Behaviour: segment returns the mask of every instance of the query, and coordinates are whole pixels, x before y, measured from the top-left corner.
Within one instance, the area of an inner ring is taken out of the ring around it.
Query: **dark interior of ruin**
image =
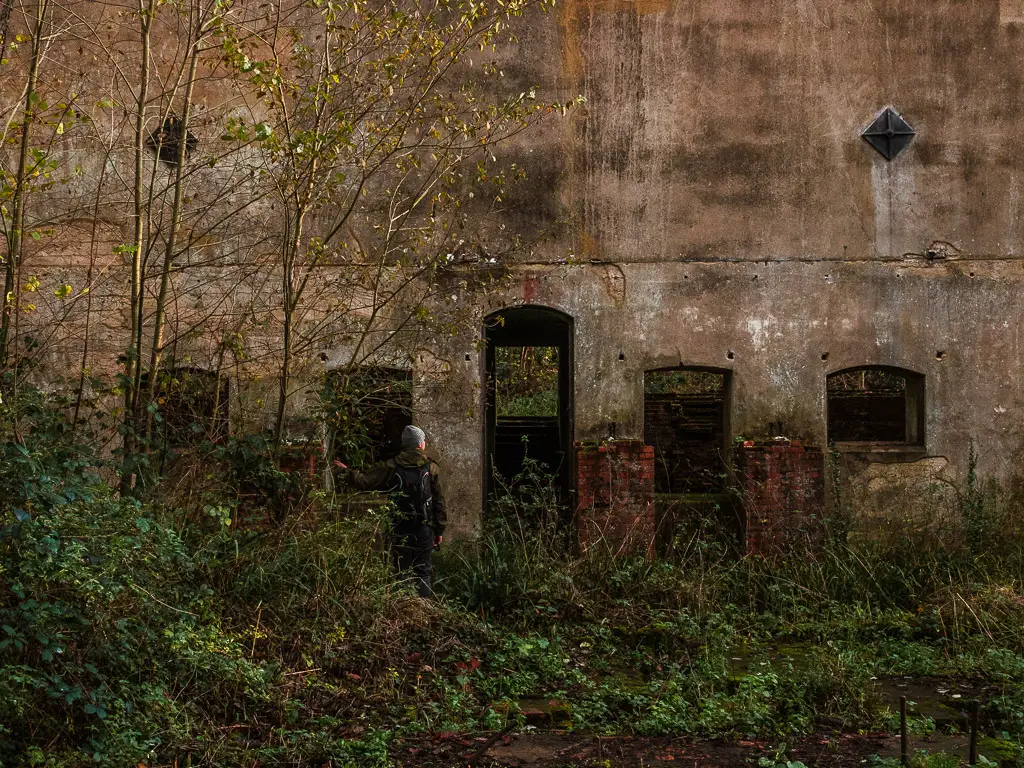
[[[385,367],[363,367],[349,373],[333,372],[328,376],[333,412],[332,422],[335,429],[333,457],[347,464],[368,465],[390,458],[401,450],[401,435],[404,427],[412,423],[412,399],[411,378],[409,370]]]
[[[563,501],[568,499],[571,488],[572,412],[572,322],[570,316],[542,307],[531,306],[505,310],[489,317],[485,323],[486,363],[486,447],[487,455],[486,492],[488,497],[494,492],[496,484],[509,484],[522,472],[526,456],[536,461],[539,467],[553,476]]]
[[[725,466],[723,458],[727,432],[727,372],[693,368],[676,368],[645,372],[644,381],[644,442],[655,449],[655,492],[661,494],[718,493],[725,487]]]
[[[847,443],[865,443],[920,444],[923,438],[924,377],[909,371],[893,368],[863,367],[833,373],[827,377],[827,402],[828,438],[830,442]]]
[[[156,388],[159,419],[156,423],[158,435],[166,447],[182,448],[208,438],[215,440],[228,436],[229,380],[225,377],[218,377],[215,372],[189,367],[173,367],[160,372]],[[149,384],[148,374],[143,373],[141,387],[145,390]]]

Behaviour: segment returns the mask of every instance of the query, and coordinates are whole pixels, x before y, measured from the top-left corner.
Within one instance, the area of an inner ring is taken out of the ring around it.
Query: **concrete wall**
[[[780,421],[788,436],[826,445],[825,376],[845,367],[884,363],[925,375],[926,433],[922,449],[871,452],[848,465],[853,482],[898,485],[900,474],[870,469],[877,462],[933,460],[906,467],[912,482],[957,480],[963,476],[970,439],[978,445],[981,472],[1011,478],[1020,467],[1022,406],[1020,320],[1022,307],[1021,228],[1024,179],[1024,4],[1017,0],[774,0],[567,0],[525,40],[527,54],[503,63],[512,87],[539,84],[542,92],[586,96],[587,105],[512,153],[536,181],[510,199],[507,222],[549,235],[519,271],[506,303],[540,303],[570,313],[576,321],[576,440],[606,437],[613,420],[619,437],[641,439],[643,370],[682,363],[732,369],[731,425],[734,435],[758,435]],[[465,530],[474,529],[480,504],[479,463],[482,459],[479,362],[462,373],[464,400],[476,416],[439,430],[456,473]],[[897,109],[918,133],[907,150],[890,163],[868,145],[860,134],[887,105]]]
[[[608,265],[537,267],[505,299],[509,305],[526,300],[561,310],[575,317],[575,436],[577,440],[607,439],[614,420],[617,438],[643,440],[643,371],[673,365],[712,366],[732,370],[731,421],[733,436],[761,436],[779,421],[785,434],[823,448],[826,444],[826,375],[860,365],[891,365],[925,374],[926,405],[925,442],[921,448],[879,450],[876,461],[917,460],[927,455],[947,459],[931,465],[937,471],[951,465],[955,477],[966,467],[969,440],[974,440],[981,456],[980,472],[1007,478],[1018,472],[1023,444],[1018,426],[1024,410],[1024,387],[1018,375],[1024,355],[1018,319],[1024,311],[1024,270],[1014,261],[928,261],[918,259],[893,263],[863,262],[674,263],[622,264],[613,270],[618,278],[610,284]],[[464,413],[429,425],[451,476],[461,528],[474,529],[482,495],[483,427],[481,359],[468,336],[449,351],[456,370],[444,414]],[[431,405],[423,402],[424,415],[429,424]]]
[[[558,30],[530,38],[536,55],[522,58],[537,68],[521,76],[568,95],[582,92],[589,102],[544,150],[541,165],[561,164],[555,195],[571,211],[570,237],[578,255],[629,262],[691,259],[887,259],[924,251],[932,241],[946,241],[965,255],[1016,256],[1020,251],[1022,100],[1024,17],[1006,8],[1017,0],[911,0],[907,2],[832,0],[751,3],[744,0],[568,0],[560,5]],[[901,158],[888,163],[858,136],[887,104],[901,113],[919,134]]]
[[[559,309],[575,318],[575,440],[605,439],[614,421],[619,439],[643,439],[643,371],[678,364],[710,366],[733,371],[729,422],[734,436],[764,434],[771,426],[819,447],[826,443],[825,376],[846,367],[874,364],[907,368],[926,376],[926,439],[920,449],[871,453],[848,466],[884,495],[895,474],[871,468],[880,461],[916,461],[913,483],[962,478],[970,439],[978,443],[981,472],[1009,479],[1017,473],[1022,451],[1017,426],[1024,418],[1021,384],[1022,228],[1024,177],[1024,0],[560,0],[554,12],[533,18],[520,50],[497,61],[509,94],[537,87],[542,98],[587,97],[586,105],[494,152],[526,169],[528,181],[508,193],[503,211],[486,213],[494,242],[518,232],[530,244],[499,289],[476,290],[480,275],[474,266],[453,267],[440,294],[459,306],[458,333],[411,350],[419,414],[449,478],[454,534],[478,531],[483,503],[482,321],[493,310],[529,302]],[[69,263],[81,272],[94,253],[96,270],[124,270],[123,258],[111,258],[111,245],[124,241],[126,216],[98,229],[77,220],[62,229],[71,243],[50,241],[27,268],[63,280]],[[886,105],[897,109],[918,133],[906,151],[890,163],[859,136]],[[108,291],[92,293],[111,325],[103,355],[123,348],[123,282],[112,280]],[[75,334],[49,354],[54,369],[78,364]],[[243,308],[273,306],[272,288],[255,286]],[[198,302],[204,288],[216,302],[216,285],[209,281],[182,291],[182,301]],[[327,367],[343,355],[327,348]]]

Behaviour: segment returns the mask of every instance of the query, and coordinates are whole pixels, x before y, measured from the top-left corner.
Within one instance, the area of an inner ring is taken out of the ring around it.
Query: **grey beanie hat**
[[[413,425],[408,425],[403,430],[401,438],[401,444],[404,449],[415,449],[421,444],[425,442],[425,434],[423,430]]]

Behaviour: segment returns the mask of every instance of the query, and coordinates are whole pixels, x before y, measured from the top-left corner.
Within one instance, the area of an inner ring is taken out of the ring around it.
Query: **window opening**
[[[189,157],[198,145],[198,139],[189,131],[182,126],[181,122],[174,114],[170,114],[159,127],[147,138],[147,144],[157,155],[160,161],[176,166],[181,145],[184,141],[185,158]]]
[[[325,392],[325,409],[332,457],[350,465],[366,465],[385,460],[401,451],[401,435],[404,427],[412,423],[412,385],[410,371],[385,367],[362,367],[353,370],[333,371],[328,374]]]
[[[655,451],[655,492],[661,494],[719,493],[725,488],[725,465],[722,458],[727,436],[727,373],[704,369],[678,368],[645,372],[644,380],[644,439]]]
[[[828,436],[830,442],[861,442],[903,444],[921,444],[923,440],[924,407],[924,376],[909,371],[879,367],[863,367],[838,372],[827,376],[827,402]]]
[[[213,372],[196,368],[176,367],[159,371],[155,392],[158,418],[155,422],[155,430],[162,443],[168,447],[183,448],[206,439],[217,440],[226,437],[228,432],[229,381]],[[148,373],[143,373],[141,385],[144,391],[148,388]]]

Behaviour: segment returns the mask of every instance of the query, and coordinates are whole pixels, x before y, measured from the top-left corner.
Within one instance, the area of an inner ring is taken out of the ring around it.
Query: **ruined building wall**
[[[1017,320],[1024,308],[1021,271],[1013,262],[917,264],[876,263],[646,264],[622,265],[616,291],[610,291],[606,266],[533,267],[521,293],[504,297],[509,304],[522,299],[560,309],[575,317],[575,437],[579,440],[607,440],[613,421],[619,439],[643,439],[643,371],[681,364],[725,368],[732,372],[731,420],[733,437],[769,435],[770,425],[819,447],[826,447],[826,376],[834,371],[866,364],[893,365],[925,374],[925,437],[923,446],[880,446],[868,455],[875,461],[927,462],[927,476],[963,477],[970,440],[979,447],[982,472],[1009,479],[1019,471],[1022,445],[1019,428],[1024,391],[1017,372],[1024,357]],[[451,466],[465,524],[472,526],[482,495],[483,428],[481,358],[468,335],[462,347],[451,346],[453,377],[448,380],[474,417],[427,424],[438,447]],[[921,486],[920,466],[906,465],[912,482]],[[900,476],[887,482],[898,488]]]
[[[643,440],[643,371],[682,364],[730,370],[729,438],[779,431],[824,449],[827,439],[825,376],[848,367],[883,364],[924,375],[924,436],[921,445],[876,447],[848,460],[847,470],[865,505],[880,506],[910,489],[964,476],[969,440],[978,444],[981,472],[1011,479],[1020,465],[1022,268],[1021,260],[1024,112],[1024,13],[1016,0],[934,0],[759,3],[737,0],[562,0],[553,13],[533,19],[520,49],[497,61],[504,89],[564,100],[582,93],[587,104],[494,151],[526,171],[527,182],[509,191],[498,210],[485,210],[491,240],[478,243],[485,257],[513,233],[527,242],[498,286],[481,287],[480,264],[457,265],[440,278],[436,307],[460,315],[449,333],[432,341],[414,338],[403,351],[412,369],[415,408],[448,475],[454,534],[479,530],[486,472],[483,325],[490,312],[526,303],[552,307],[574,318],[574,440],[624,439]],[[110,246],[126,239],[124,163],[108,172],[122,193],[104,197],[98,231],[87,214],[59,225],[60,248],[52,236],[37,249],[39,266],[62,280],[69,263],[82,272],[99,231],[95,268],[111,276],[106,293],[97,291],[111,340],[102,354],[122,348],[123,280]],[[902,155],[887,161],[859,136],[886,105],[895,108],[918,133]],[[245,296],[230,296],[239,322],[272,318],[274,286],[242,281]],[[103,166],[93,146],[82,145],[83,184],[76,199],[87,209]],[[302,372],[310,383],[346,357],[344,340],[311,352],[317,363]],[[215,302],[219,291],[215,272],[197,273],[181,300]],[[203,109],[248,104],[243,93],[204,83]],[[49,361],[54,370],[76,360],[75,330]],[[188,337],[195,354],[211,356],[217,340]],[[323,320],[336,311],[329,277],[323,285]],[[274,216],[254,207],[252,222],[269,230]]]
[[[504,297],[479,311],[532,302],[565,311],[575,320],[575,439],[609,438],[643,439],[643,371],[682,364],[731,370],[731,436],[762,435],[778,429],[824,449],[827,441],[825,376],[848,367],[884,364],[924,374],[924,444],[877,447],[846,456],[846,471],[857,505],[906,511],[920,497],[935,510],[927,490],[964,477],[970,440],[980,452],[980,472],[1008,479],[1020,472],[1022,415],[1021,261],[1024,112],[1024,13],[1010,0],[776,3],[652,0],[569,0],[526,42],[527,53],[506,64],[506,77],[588,97],[585,107],[514,153],[536,183],[510,200],[507,221],[549,233]],[[476,417],[434,426],[441,446],[456,469],[461,525],[474,530],[482,496],[482,362],[467,338],[456,359],[463,400]],[[888,162],[859,136],[886,105],[900,112],[918,134],[900,156]]]

